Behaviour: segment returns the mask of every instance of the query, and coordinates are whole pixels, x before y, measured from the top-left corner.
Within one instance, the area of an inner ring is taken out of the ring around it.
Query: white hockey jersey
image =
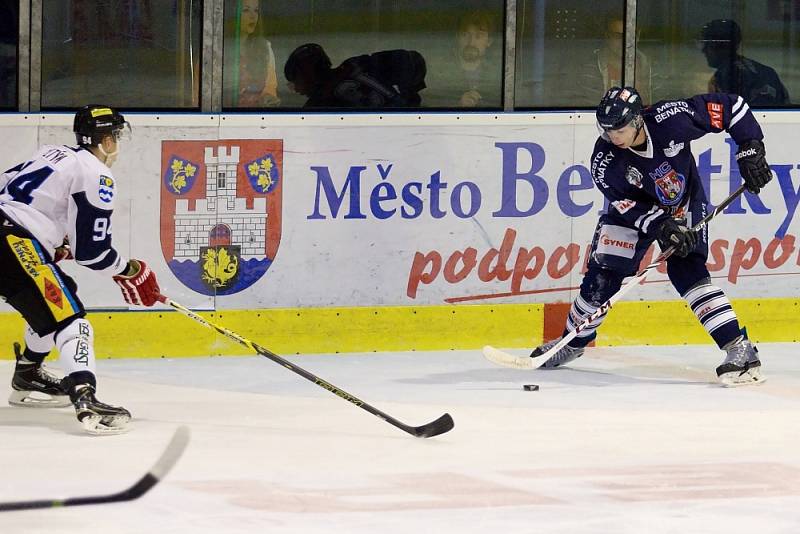
[[[22,163],[0,175],[0,209],[12,220],[32,234],[52,256],[55,249],[63,243],[64,237],[68,237],[76,263],[97,271],[118,274],[125,269],[127,262],[112,246],[111,223],[116,186],[110,169],[86,149],[63,145],[44,145],[30,161]]]

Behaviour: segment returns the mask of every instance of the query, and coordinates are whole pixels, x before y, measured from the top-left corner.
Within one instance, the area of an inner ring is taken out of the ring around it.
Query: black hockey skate
[[[544,363],[540,367],[544,369],[551,369],[559,367],[568,363],[582,356],[584,352],[584,347],[574,347],[566,345],[560,349]],[[531,358],[536,358],[544,354],[560,341],[561,336],[536,348],[530,355]]]
[[[719,380],[722,385],[729,387],[763,383],[766,379],[761,373],[761,363],[758,356],[758,349],[750,342],[745,333],[724,347],[726,357],[723,363],[717,367],[716,372]]]
[[[47,370],[42,363],[23,361],[20,343],[14,343],[13,347],[17,361],[11,383],[12,391],[8,399],[9,405],[16,406],[42,408],[53,408],[70,406],[70,400],[62,380]]]
[[[130,412],[124,408],[108,405],[97,400],[95,396],[95,388],[90,383],[78,384],[71,388],[69,394],[76,411],[77,418],[87,432],[99,435],[118,434],[129,431],[128,424],[131,418]]]

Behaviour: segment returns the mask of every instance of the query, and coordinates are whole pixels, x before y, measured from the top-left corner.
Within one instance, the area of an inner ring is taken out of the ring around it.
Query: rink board
[[[481,305],[409,307],[242,310],[200,313],[216,324],[233,331],[279,354],[449,350],[478,349],[486,344],[516,348],[530,348],[543,341],[546,319],[563,325],[564,307],[507,304],[498,306]],[[98,358],[219,356],[249,354],[247,349],[175,312],[112,312],[96,311],[89,314],[95,333]],[[616,305],[598,332],[597,346],[700,344],[712,342],[686,305],[680,301],[622,302]],[[799,342],[800,336],[796,324],[800,309],[800,299],[746,299],[732,302],[741,322],[748,329],[750,337],[758,342]],[[20,340],[23,323],[14,313],[0,314],[0,347],[10,347],[12,342]],[[2,349],[0,359],[13,357],[11,351]]]
[[[557,330],[566,306],[577,294],[598,215],[607,206],[591,180],[591,150],[597,134],[592,113],[274,115],[128,114],[134,132],[114,167],[114,243],[123,254],[146,260],[158,277],[165,294],[191,309],[210,311],[223,324],[281,353],[476,348],[486,343],[526,347]],[[773,341],[791,341],[800,293],[800,231],[795,213],[800,205],[799,114],[792,112],[758,113],[775,177],[760,196],[745,195],[733,203],[709,226],[709,267],[714,283],[726,291],[753,337]],[[79,283],[79,295],[94,319],[100,355],[235,354],[242,350],[161,306],[154,314],[126,309],[113,282],[67,262],[62,268]],[[599,344],[704,342],[708,340],[660,271],[655,273],[610,314],[600,333]],[[70,114],[0,114],[0,132],[7,141],[0,149],[0,165],[11,167],[40,144],[72,142]],[[701,178],[713,204],[725,198],[741,181],[733,156],[736,144],[725,134],[707,136],[692,144]],[[0,304],[0,343],[16,338],[20,330],[8,306]],[[147,333],[169,332],[149,341],[128,335],[143,323]]]

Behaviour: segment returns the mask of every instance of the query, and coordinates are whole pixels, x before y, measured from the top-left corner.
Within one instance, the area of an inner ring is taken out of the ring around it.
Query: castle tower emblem
[[[161,218],[161,240],[162,250],[173,273],[189,288],[206,295],[224,295],[236,293],[252,285],[266,273],[275,258],[281,234],[282,172],[282,140],[223,140],[219,141],[163,141],[162,146]]]

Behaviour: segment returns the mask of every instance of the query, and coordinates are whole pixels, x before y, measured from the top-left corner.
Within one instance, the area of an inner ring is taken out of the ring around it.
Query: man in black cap
[[[752,106],[766,107],[790,104],[788,92],[774,69],[739,54],[738,50],[742,39],[740,26],[733,20],[725,19],[710,20],[701,30],[700,44],[709,66],[716,70],[709,82],[708,92],[721,92],[741,95]]]

